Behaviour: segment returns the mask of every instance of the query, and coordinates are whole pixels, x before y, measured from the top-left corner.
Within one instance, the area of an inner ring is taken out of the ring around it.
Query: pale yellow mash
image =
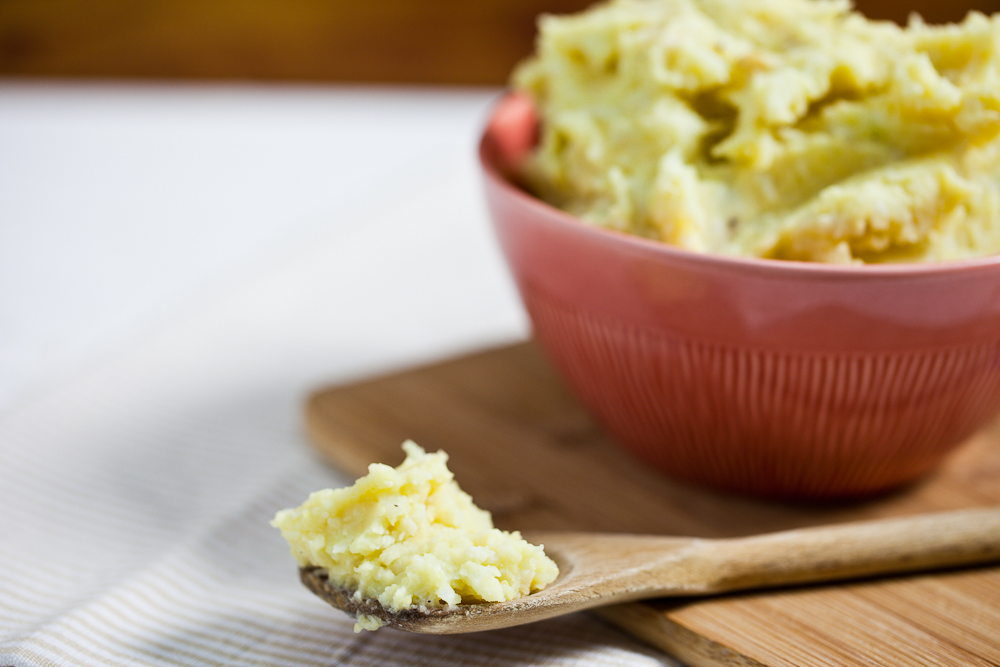
[[[833,262],[882,262],[954,259],[1000,253],[1000,17],[971,12],[961,24],[930,26],[913,16],[905,29],[891,23],[867,21],[845,0],[616,0],[573,16],[542,16],[536,54],[514,71],[513,86],[535,99],[542,122],[541,144],[525,166],[526,179],[540,197],[590,222],[699,251],[758,257]]]
[[[356,591],[356,598],[375,598],[387,609],[396,610],[456,605],[471,602],[499,602],[518,598],[549,585],[559,573],[556,564],[544,554],[543,547],[530,544],[517,533],[494,529],[490,513],[477,507],[469,495],[459,488],[446,464],[445,452],[427,453],[412,441],[402,444],[407,458],[397,469],[383,464],[371,464],[368,474],[347,488],[316,491],[300,507],[279,512],[271,524],[280,529],[300,567],[317,566],[324,568],[333,584]],[[360,614],[354,630],[379,628],[380,620]]]

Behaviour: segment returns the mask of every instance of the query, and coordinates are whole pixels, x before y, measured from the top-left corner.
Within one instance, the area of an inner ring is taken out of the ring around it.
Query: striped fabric
[[[518,312],[495,307],[507,284],[476,275],[484,267],[502,277],[490,238],[482,231],[448,246],[471,203],[460,200],[453,210],[428,205],[457,190],[476,197],[470,169],[464,167],[418,196],[391,208],[352,237],[337,236],[308,246],[148,337],[141,345],[50,391],[0,413],[0,667],[212,665],[274,667],[337,665],[665,665],[671,660],[588,614],[503,631],[452,637],[417,636],[388,630],[355,635],[352,621],[305,591],[282,538],[267,523],[276,510],[300,503],[311,490],[349,482],[314,457],[299,429],[302,395],[319,383],[455,350],[459,341],[487,341],[519,329]],[[427,273],[411,292],[379,277],[388,265],[412,276],[427,266],[449,266],[449,271]],[[387,232],[400,241],[380,257],[388,264],[369,267],[372,247],[380,247]],[[389,326],[396,318],[434,312],[434,323],[415,317],[407,329]],[[331,286],[367,284],[367,298]],[[435,212],[411,227],[413,208]],[[474,279],[458,284],[451,271],[465,271]],[[373,300],[383,305],[384,317],[367,309]],[[441,303],[455,304],[451,309],[428,310]],[[432,250],[411,257],[414,246]]]
[[[583,665],[662,665],[667,659],[587,615],[474,636],[437,637],[413,635],[386,630],[355,635],[352,620],[316,599],[299,584],[295,567],[280,536],[267,523],[277,509],[299,503],[311,490],[347,482],[314,460],[303,447],[292,407],[248,394],[205,403],[176,384],[177,396],[166,396],[156,376],[135,377],[127,363],[17,412],[0,426],[0,508],[0,665],[17,667],[59,665],[237,665],[258,666],[327,665]]]

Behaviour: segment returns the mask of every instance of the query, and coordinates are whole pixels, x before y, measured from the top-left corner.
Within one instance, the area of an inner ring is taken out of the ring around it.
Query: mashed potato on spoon
[[[757,257],[832,262],[886,262],[958,259],[1000,253],[1000,17],[972,13],[959,25],[929,26],[914,17],[906,28],[865,19],[844,0],[615,0],[574,16],[542,16],[536,54],[515,71],[513,86],[535,99],[541,121],[541,144],[525,166],[525,179],[540,197],[592,223],[700,251]]]
[[[280,529],[300,567],[321,567],[336,587],[353,591],[355,599],[372,598],[389,611],[455,606],[464,603],[497,602],[516,599],[547,586],[558,576],[558,568],[540,546],[529,544],[517,533],[494,529],[490,513],[476,506],[470,496],[460,489],[447,465],[445,452],[428,453],[410,440],[402,445],[407,457],[398,468],[372,463],[368,474],[348,488],[315,491],[300,507],[279,511],[271,524]],[[355,630],[374,630],[383,624],[377,617],[358,614]]]

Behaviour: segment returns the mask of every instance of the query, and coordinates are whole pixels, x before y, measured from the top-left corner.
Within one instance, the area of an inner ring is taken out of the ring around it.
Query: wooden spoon
[[[524,533],[524,538],[541,545],[560,568],[559,578],[546,589],[513,601],[391,611],[372,598],[353,599],[353,591],[334,587],[321,568],[307,567],[299,571],[304,584],[326,602],[352,615],[365,614],[381,619],[387,626],[407,631],[437,634],[471,632],[513,626],[599,606],[665,596],[699,596],[749,589],[826,581],[989,562],[1000,559],[1000,507],[915,516],[904,518],[808,528],[733,539],[712,539],[564,532]]]

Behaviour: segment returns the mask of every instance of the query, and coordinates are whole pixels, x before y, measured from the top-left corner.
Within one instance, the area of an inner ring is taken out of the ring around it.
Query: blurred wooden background
[[[218,79],[496,85],[504,83],[512,66],[531,51],[536,17],[540,12],[565,13],[590,5],[590,0],[221,0],[0,0],[0,76],[122,78]],[[961,19],[970,8],[992,13],[1000,10],[1000,0],[857,0],[857,6],[869,16],[903,21],[914,10],[933,23]]]

